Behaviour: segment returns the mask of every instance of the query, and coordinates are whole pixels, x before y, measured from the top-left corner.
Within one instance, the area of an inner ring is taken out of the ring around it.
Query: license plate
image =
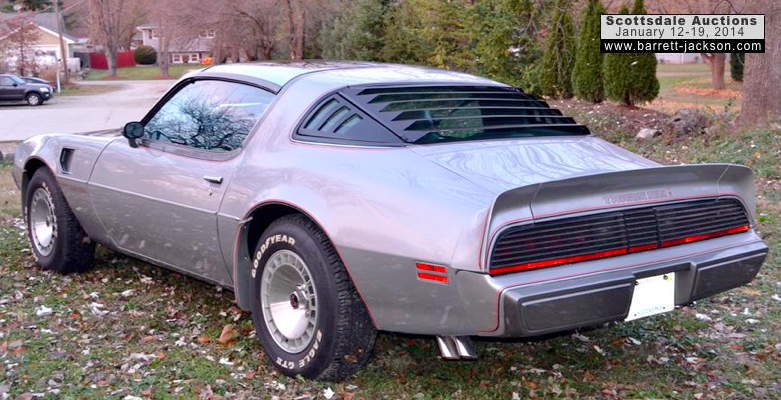
[[[667,274],[638,279],[635,286],[629,312],[626,321],[629,321],[671,311],[675,308],[675,273]]]

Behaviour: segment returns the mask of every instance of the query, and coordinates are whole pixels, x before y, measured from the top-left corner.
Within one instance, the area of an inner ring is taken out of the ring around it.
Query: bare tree
[[[252,39],[245,50],[250,59],[255,59],[266,60],[271,59],[276,45],[275,34],[278,27],[278,18],[277,11],[280,0],[239,0],[232,2],[228,17],[238,18],[246,23],[246,29],[251,35]],[[234,29],[234,34],[241,29]]]
[[[287,11],[288,33],[288,37],[290,49],[290,59],[295,60],[302,60],[304,55],[305,41],[306,8],[302,5],[300,0],[285,0]]]
[[[711,14],[728,14],[741,12],[745,4],[746,0],[660,0],[653,2],[649,2],[649,12],[653,13],[655,12],[667,14],[672,13]],[[726,54],[722,53],[700,53],[703,59],[709,66],[711,74],[711,86],[715,89],[721,89],[725,88],[724,73],[725,75]]]
[[[781,118],[781,64],[781,4],[776,0],[750,0],[748,6],[752,13],[765,13],[766,40],[765,53],[758,53],[746,54],[746,60],[744,72],[742,108],[738,120],[739,124],[746,127],[766,125]]]
[[[6,23],[10,32],[2,39],[7,57],[14,60],[16,70],[19,75],[24,76],[35,71],[37,67],[33,45],[39,40],[39,31],[36,25],[32,23],[30,15],[20,15],[10,19]]]
[[[124,48],[128,48],[136,29],[145,15],[142,3],[130,0],[89,0],[90,10],[91,36],[95,42],[103,46],[107,58],[111,77],[117,75],[117,52]]]

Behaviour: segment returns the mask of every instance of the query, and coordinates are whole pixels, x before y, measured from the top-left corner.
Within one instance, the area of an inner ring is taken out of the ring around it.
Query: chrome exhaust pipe
[[[472,341],[468,336],[437,336],[436,338],[441,357],[447,360],[472,360],[477,358]]]

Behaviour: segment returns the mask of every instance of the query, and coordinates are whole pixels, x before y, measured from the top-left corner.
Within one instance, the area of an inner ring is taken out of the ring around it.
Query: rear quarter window
[[[341,144],[372,145],[399,145],[403,143],[395,134],[339,94],[333,94],[322,100],[308,112],[296,132],[296,137],[302,140]]]

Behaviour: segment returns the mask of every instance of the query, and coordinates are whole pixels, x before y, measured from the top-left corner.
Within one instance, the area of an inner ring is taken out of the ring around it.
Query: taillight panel
[[[493,275],[555,266],[673,246],[748,231],[750,227],[748,216],[742,204],[735,198],[717,198],[656,205],[532,223],[509,228],[501,232],[494,243],[488,271]]]

